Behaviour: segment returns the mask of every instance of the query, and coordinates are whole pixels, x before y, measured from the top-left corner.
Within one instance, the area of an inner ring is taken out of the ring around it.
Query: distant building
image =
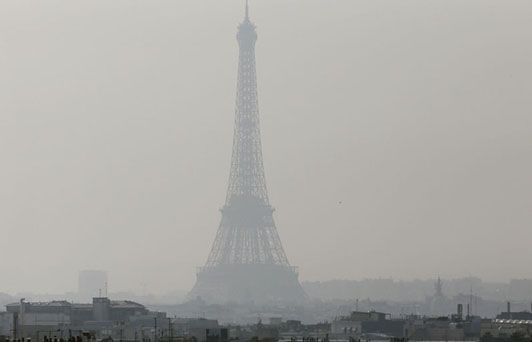
[[[148,317],[148,321],[153,325],[153,318],[161,314],[151,312],[142,305],[131,301],[114,301],[104,297],[96,297],[91,304],[76,304],[65,301],[35,302],[27,302],[23,299],[19,302],[6,305],[6,312],[0,315],[0,329],[1,335],[17,338],[26,337],[38,341],[42,340],[45,336],[50,337],[63,335],[67,331],[69,335],[74,331],[88,331],[97,336],[123,336],[128,332],[128,328],[133,326],[132,322],[143,317]],[[129,335],[134,336],[134,331]],[[164,314],[161,318],[165,318]]]
[[[8,336],[13,336],[13,323],[14,315],[10,313],[6,312],[0,312],[0,336],[5,336],[10,337]]]
[[[271,325],[263,324],[260,320],[257,324],[240,327],[231,330],[230,334],[230,338],[242,341],[261,342],[275,342],[279,340],[280,334],[278,325]]]
[[[229,332],[227,328],[221,328],[219,329],[206,329],[206,342],[227,342],[229,339]]]
[[[336,336],[349,336],[353,337],[365,334],[380,334],[400,338],[405,336],[405,321],[401,320],[393,320],[389,318],[389,314],[374,311],[364,312],[354,311],[348,316],[341,316],[336,318],[331,325],[331,333]]]
[[[436,317],[432,318],[422,318],[409,321],[407,328],[407,335],[408,339],[416,341],[464,341],[464,329],[462,324],[451,321],[448,317]]]
[[[434,292],[433,296],[426,297],[425,302],[424,312],[432,316],[442,316],[446,314],[453,309],[453,302],[444,294],[443,287],[443,282],[439,276],[434,284]]]
[[[519,321],[523,320],[532,321],[532,312],[524,311],[520,312],[503,312],[497,315],[495,319],[504,320],[519,320]]]
[[[218,321],[209,319],[201,318],[175,318],[172,322],[173,333],[178,336],[195,337],[198,341],[202,342],[206,341],[206,334],[207,330],[212,332],[217,331],[220,327]]]
[[[531,311],[526,311],[512,312],[511,303],[507,301],[507,310],[504,312],[502,312],[496,316],[496,319],[500,321],[505,320],[513,320],[528,321],[532,321],[532,303],[531,306]]]

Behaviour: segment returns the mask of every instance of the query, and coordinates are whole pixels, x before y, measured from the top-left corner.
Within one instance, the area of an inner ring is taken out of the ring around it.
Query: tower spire
[[[249,21],[249,11],[248,0],[246,0],[245,11],[245,21]]]

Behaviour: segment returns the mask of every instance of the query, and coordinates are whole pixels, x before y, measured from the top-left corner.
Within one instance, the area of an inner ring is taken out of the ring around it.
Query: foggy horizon
[[[530,262],[532,171],[531,109],[532,49],[530,42],[532,3],[523,1],[395,1],[250,0],[250,18],[257,26],[256,60],[263,154],[267,186],[279,235],[291,265],[299,267],[299,281],[388,278],[398,280],[475,277],[495,283],[532,277],[532,270],[522,267]],[[244,1],[100,1],[0,2],[0,147],[4,165],[0,172],[3,248],[0,293],[60,293],[77,290],[77,271],[88,269],[105,270],[109,276],[109,292],[128,291],[141,294],[144,286],[152,293],[188,292],[194,283],[196,268],[204,265],[217,231],[227,190],[233,137],[238,46],[235,35],[244,15]]]
[[[168,304],[171,305],[186,301],[185,297],[191,288],[178,288],[160,292],[152,292],[147,283],[141,284],[141,288],[137,290],[117,289],[113,288],[112,281],[112,276],[108,276],[108,287],[103,286],[99,290],[98,296],[109,297],[119,299],[128,299],[132,295],[138,298],[148,298],[153,297],[158,301],[169,298]],[[440,277],[444,285],[444,294],[452,297],[458,294],[469,295],[470,291],[475,296],[486,290],[485,285],[488,284],[490,288],[496,285],[501,285],[507,288],[514,281],[529,281],[532,279],[524,278],[513,278],[508,281],[494,282],[490,282],[472,275],[461,277],[444,279]],[[385,282],[391,281],[393,286],[399,286],[411,283],[430,283],[430,289],[427,295],[432,295],[435,282],[438,280],[438,276],[431,278],[396,279],[389,277],[384,277],[357,279],[336,278],[320,280],[301,280],[303,287],[308,288],[320,284],[327,286],[336,282],[360,283]],[[4,294],[16,298],[21,295],[28,296],[27,300],[34,301],[41,301],[53,298],[57,300],[65,299],[62,297],[80,299],[79,282],[76,276],[73,282],[67,275],[63,278],[73,283],[73,287],[55,292],[40,292],[29,289],[12,292],[0,291],[0,294]],[[470,284],[466,291],[457,291],[454,287],[450,290],[446,287],[457,282]],[[526,298],[510,298],[513,302],[521,304],[526,301]],[[345,300],[342,295],[334,299],[340,299]],[[100,270],[81,270],[84,271],[106,271]],[[371,297],[362,297],[370,301]],[[349,297],[350,301],[357,298]],[[385,298],[385,300],[391,300],[391,298]],[[487,300],[493,300],[491,297]],[[89,299],[80,301],[83,302]]]

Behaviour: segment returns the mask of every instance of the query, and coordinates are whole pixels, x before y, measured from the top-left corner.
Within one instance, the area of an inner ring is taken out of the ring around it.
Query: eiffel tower
[[[225,204],[221,210],[222,218],[213,244],[205,266],[198,268],[196,284],[188,295],[189,300],[199,297],[207,301],[215,303],[240,302],[270,303],[274,302],[295,303],[304,301],[306,296],[298,280],[297,268],[290,266],[277,231],[273,218],[273,209],[269,202],[263,164],[259,117],[255,57],[255,44],[257,37],[255,25],[249,20],[247,1],[244,21],[238,27],[237,39],[239,46],[239,59],[233,147],[229,181]]]

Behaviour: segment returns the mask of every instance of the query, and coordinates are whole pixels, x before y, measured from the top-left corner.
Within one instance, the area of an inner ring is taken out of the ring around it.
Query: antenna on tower
[[[249,11],[248,0],[246,0],[245,11],[245,20],[248,21],[249,21]]]

